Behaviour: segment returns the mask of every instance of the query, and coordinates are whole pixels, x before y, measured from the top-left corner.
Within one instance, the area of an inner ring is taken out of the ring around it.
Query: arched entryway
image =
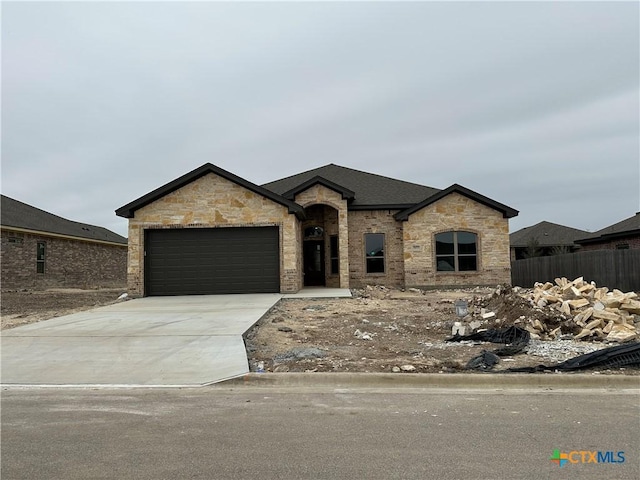
[[[340,266],[339,255],[339,223],[338,210],[330,206],[322,204],[314,204],[305,208],[306,219],[302,223],[303,255],[303,269],[304,275],[303,282],[304,286],[316,286],[339,287],[340,283],[339,270]]]

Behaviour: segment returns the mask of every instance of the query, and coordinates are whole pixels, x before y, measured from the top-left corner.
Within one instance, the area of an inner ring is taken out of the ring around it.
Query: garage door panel
[[[244,293],[273,293],[279,291],[279,233],[277,227],[257,227],[247,228],[146,230],[145,287],[147,295],[176,295],[199,294]]]

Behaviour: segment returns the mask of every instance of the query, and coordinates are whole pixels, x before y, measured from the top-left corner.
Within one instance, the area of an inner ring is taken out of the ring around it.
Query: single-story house
[[[563,253],[572,253],[580,249],[580,245],[575,242],[577,238],[582,238],[589,235],[589,232],[545,221],[543,221],[535,225],[529,227],[525,227],[511,234],[510,233],[511,260],[518,260],[534,256],[548,256]]]
[[[0,209],[1,271],[2,290],[42,289],[51,288],[81,288],[122,287],[126,286],[127,239],[107,229],[66,219],[2,195]]]
[[[129,250],[128,279],[130,295],[168,295],[261,292],[295,292],[306,286],[352,288],[370,284],[430,287],[510,283],[509,219],[517,215],[516,210],[457,184],[441,190],[331,164],[259,186],[211,164],[207,163],[116,210],[116,214],[129,220]]]
[[[583,250],[622,249],[640,249],[640,211],[633,216],[590,234],[576,240]]]

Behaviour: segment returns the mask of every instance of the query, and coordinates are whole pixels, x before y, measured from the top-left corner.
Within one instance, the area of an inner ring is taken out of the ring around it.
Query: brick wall
[[[2,290],[61,288],[93,288],[126,287],[127,255],[127,245],[118,246],[42,235],[8,231],[3,229],[1,233],[1,254]],[[45,242],[46,246],[44,273],[37,273],[36,264],[37,242]]]
[[[297,292],[301,287],[301,271],[300,224],[296,217],[288,212],[288,208],[214,174],[210,173],[136,211],[134,217],[129,220],[128,286],[131,295],[139,296],[144,294],[144,230],[150,228],[201,228],[247,226],[278,226],[280,230],[280,292]]]
[[[402,222],[397,221],[392,217],[398,210],[373,210],[371,211],[349,211],[348,215],[349,233],[349,264],[350,286],[358,288],[368,284],[394,286],[404,286],[403,245]],[[365,233],[381,233],[385,235],[384,256],[385,270],[383,274],[370,274],[366,273],[365,246]]]
[[[405,278],[407,286],[430,286],[491,285],[502,283],[510,283],[510,251],[508,219],[503,218],[501,213],[454,192],[410,216],[408,221],[404,222],[404,248]],[[452,230],[472,232],[478,234],[478,270],[474,272],[436,272],[435,249],[435,234]]]
[[[605,242],[593,244],[587,244],[583,245],[580,251],[598,250],[609,249],[617,249],[619,245],[627,244],[629,249],[640,249],[640,235],[629,235]]]

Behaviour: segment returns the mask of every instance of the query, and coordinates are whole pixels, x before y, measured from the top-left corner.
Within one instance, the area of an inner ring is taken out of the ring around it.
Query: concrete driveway
[[[2,332],[1,345],[1,384],[36,385],[199,385],[225,380],[248,373],[248,364],[242,334],[261,318],[282,296],[278,294],[247,294],[141,298],[16,328]]]

